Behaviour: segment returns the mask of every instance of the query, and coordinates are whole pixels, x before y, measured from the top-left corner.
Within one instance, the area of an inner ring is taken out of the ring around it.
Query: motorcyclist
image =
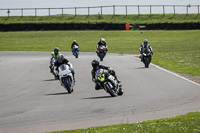
[[[50,62],[50,66],[49,66],[51,74],[53,72],[52,67],[53,66],[52,61],[55,60],[56,61],[57,60],[57,56],[60,54],[59,50],[60,49],[56,47],[55,49],[54,47],[54,50],[51,54]]]
[[[104,46],[106,47],[106,53],[107,51],[107,46],[104,38],[101,38],[97,44],[97,49],[96,54],[98,51],[99,46],[103,45]]]
[[[102,89],[100,87],[96,82],[95,77],[95,72],[99,69],[104,69],[108,70],[108,71],[111,75],[115,77],[119,84],[120,84],[119,87],[121,87],[123,86],[119,83],[121,82],[117,77],[114,70],[112,70],[112,68],[105,66],[99,64],[99,61],[95,60],[94,59],[91,63],[91,64],[93,68],[91,72],[92,76],[92,81],[96,83],[95,86],[96,91],[97,90]]]
[[[147,47],[150,51],[151,52],[150,55],[150,60],[151,62],[151,57],[153,54],[153,50],[151,46],[150,45],[149,43],[148,45],[148,41],[146,38],[143,42],[143,44],[141,44],[140,49],[139,47],[141,61],[143,61],[144,57],[143,59],[144,55],[143,57],[144,49],[145,48]]]
[[[71,45],[71,49],[73,53],[73,49],[74,45],[77,45],[79,48],[79,44],[75,41],[77,40],[73,40],[73,43]]]
[[[75,74],[74,70],[70,64],[71,64],[66,58],[65,59],[63,54],[59,54],[57,58],[57,60],[54,65],[55,65],[56,68],[54,69],[59,72],[58,67],[63,64],[64,64],[68,65],[70,70],[72,73],[74,81],[75,81],[75,79],[74,74]],[[59,78],[57,75],[58,79],[59,79]]]

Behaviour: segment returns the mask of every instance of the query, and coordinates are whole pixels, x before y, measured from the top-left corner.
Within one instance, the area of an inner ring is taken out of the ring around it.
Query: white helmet
[[[105,39],[103,38],[101,38],[100,41],[101,43],[105,43]]]

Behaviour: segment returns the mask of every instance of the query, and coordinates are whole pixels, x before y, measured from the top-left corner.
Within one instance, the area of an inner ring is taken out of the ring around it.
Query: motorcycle
[[[110,73],[105,71],[107,70],[101,69],[100,69],[96,71],[95,75],[95,79],[96,83],[100,86],[101,89],[103,89],[113,97],[117,96],[118,95],[123,95],[123,91],[121,87],[120,86],[120,85],[115,77],[110,74],[108,74]]]
[[[73,55],[77,58],[78,58],[79,52],[79,46],[75,45],[74,45],[72,49],[73,53]]]
[[[62,64],[62,65],[58,67],[59,72],[57,74],[59,78],[61,85],[69,92],[67,93],[71,93],[73,92],[73,88],[75,84],[74,79],[69,66],[65,64]],[[70,64],[71,66],[72,68],[72,64]]]
[[[146,48],[145,47],[143,54],[143,62],[146,68],[148,68],[151,61],[151,53],[150,49]]]
[[[98,47],[97,54],[97,55],[100,59],[100,61],[103,61],[103,59],[105,56],[107,52],[107,48],[105,46],[101,45]]]
[[[56,61],[54,60],[56,59],[52,59],[50,62],[50,67],[49,65],[50,71],[54,76],[55,79],[57,80],[58,79],[56,75],[56,71],[54,70],[55,66],[54,65]]]

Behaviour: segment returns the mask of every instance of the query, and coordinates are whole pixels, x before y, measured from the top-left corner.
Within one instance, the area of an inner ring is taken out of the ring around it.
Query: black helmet
[[[55,47],[57,48],[54,48],[54,53],[57,55],[59,51],[59,48]]]
[[[95,68],[99,66],[99,61],[95,60],[94,59],[91,63],[93,68]]]
[[[63,59],[64,61],[64,56],[61,54],[59,54],[57,58],[58,62],[61,63],[62,63]]]
[[[145,45],[148,44],[148,40],[146,38],[143,42]]]

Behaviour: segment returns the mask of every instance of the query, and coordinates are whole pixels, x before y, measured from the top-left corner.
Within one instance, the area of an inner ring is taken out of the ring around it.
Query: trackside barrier
[[[30,31],[47,30],[125,30],[125,24],[113,23],[15,23],[11,24],[0,24],[0,31]]]
[[[127,24],[111,23],[22,23],[4,24],[0,24],[0,31],[30,31],[49,30],[132,30],[130,29],[139,30],[183,30],[200,29],[200,22],[194,22],[190,23],[162,23],[144,24],[134,24],[136,25],[131,24]]]

